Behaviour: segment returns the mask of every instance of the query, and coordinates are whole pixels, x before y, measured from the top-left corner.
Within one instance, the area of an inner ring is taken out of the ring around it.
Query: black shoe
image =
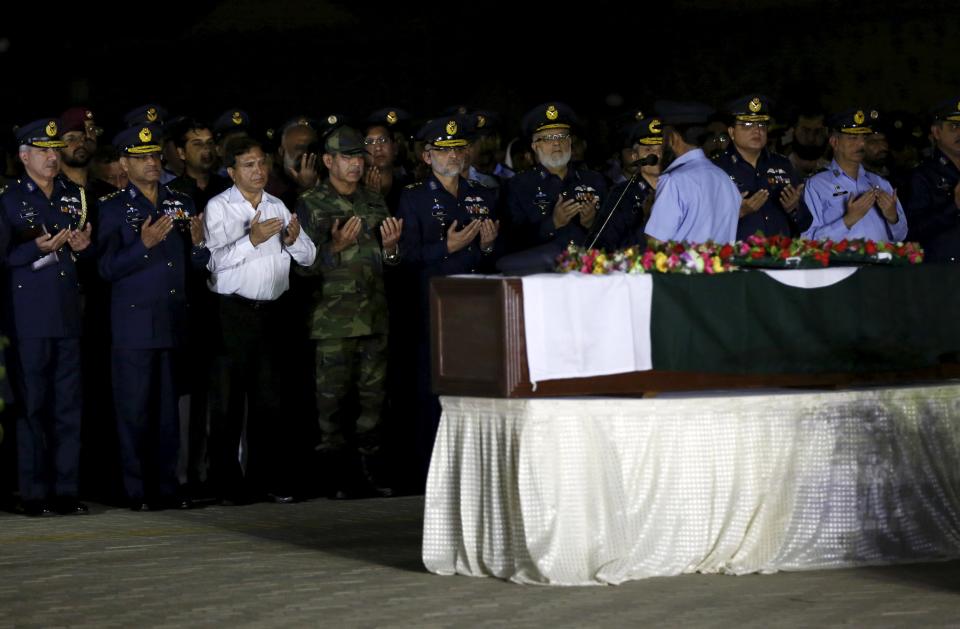
[[[394,489],[387,484],[380,481],[383,475],[381,470],[382,466],[380,457],[373,455],[361,455],[360,462],[363,479],[370,489],[371,497],[391,497],[395,495]]]
[[[54,503],[54,507],[56,512],[62,515],[82,515],[90,513],[87,505],[81,502],[76,497],[60,497]]]
[[[22,502],[18,511],[22,514],[31,517],[49,517],[57,515],[55,511],[51,508],[50,504],[44,501],[31,500],[27,500]]]
[[[133,501],[130,503],[130,507],[131,511],[144,512],[157,510],[149,503],[145,502],[141,500],[142,501]]]
[[[273,493],[267,493],[267,500],[277,504],[290,504],[294,503],[299,502],[299,499],[293,495],[288,495],[284,493],[277,494]]]

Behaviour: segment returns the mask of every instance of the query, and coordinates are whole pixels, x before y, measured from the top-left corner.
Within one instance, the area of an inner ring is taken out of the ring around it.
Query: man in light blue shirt
[[[736,186],[725,172],[711,162],[700,147],[712,109],[703,104],[660,101],[655,107],[663,122],[663,155],[660,162],[663,169],[658,182],[656,197],[644,233],[659,241],[673,240],[699,244],[708,241],[727,243],[735,240],[741,202],[741,196]]]
[[[813,222],[801,236],[811,239],[867,239],[877,241],[903,241],[907,234],[907,223],[902,206],[889,182],[878,175],[865,171],[862,165],[864,154],[864,136],[873,132],[868,121],[876,118],[876,111],[865,114],[863,110],[851,110],[833,117],[830,124],[832,131],[829,141],[835,157],[827,169],[808,178],[804,199],[813,217]]]

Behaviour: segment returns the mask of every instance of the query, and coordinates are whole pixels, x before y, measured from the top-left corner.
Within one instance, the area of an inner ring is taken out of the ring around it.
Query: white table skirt
[[[446,397],[427,484],[423,546],[424,565],[434,573],[498,577],[522,583],[585,585],[694,572],[735,574],[853,566],[960,557],[960,384],[939,386],[818,393],[786,393],[721,397],[701,396],[667,399],[491,399]]]

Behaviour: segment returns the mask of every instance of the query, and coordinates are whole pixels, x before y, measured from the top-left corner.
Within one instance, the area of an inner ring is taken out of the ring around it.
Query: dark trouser
[[[128,499],[136,503],[148,496],[164,498],[175,496],[179,490],[176,473],[179,447],[179,417],[174,379],[174,351],[170,349],[124,349],[114,348],[112,365],[115,402],[124,486]]]
[[[385,334],[367,336],[316,340],[316,382],[318,421],[323,440],[322,448],[331,451],[341,451],[353,447],[364,455],[378,454],[382,444],[381,425],[385,392],[387,341]],[[345,405],[348,396],[355,393],[358,399],[359,411],[355,419],[347,416]]]
[[[19,418],[17,427],[18,443],[18,470],[20,494],[24,500],[44,500],[56,496],[77,496],[82,406],[79,338],[21,338],[17,341],[22,370],[25,414]]]
[[[211,481],[221,498],[242,495],[249,491],[291,494],[293,490],[295,461],[293,433],[295,418],[284,403],[284,396],[293,394],[283,378],[284,347],[296,342],[295,326],[285,319],[281,302],[253,302],[237,297],[221,297],[219,309],[224,343],[225,360],[222,387],[223,401],[211,410],[210,441]],[[246,411],[247,484],[238,459],[238,453]]]

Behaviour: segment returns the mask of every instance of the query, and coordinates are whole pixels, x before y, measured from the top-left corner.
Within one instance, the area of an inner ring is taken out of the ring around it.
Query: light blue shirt
[[[672,240],[701,243],[711,240],[718,243],[735,242],[741,197],[736,185],[725,172],[710,161],[699,148],[684,154],[671,163],[658,179],[656,197],[645,230],[646,234],[662,241]]]
[[[847,204],[850,200],[871,189],[878,188],[892,195],[893,189],[889,182],[877,175],[866,171],[861,164],[856,179],[850,178],[834,160],[827,169],[810,177],[807,181],[804,194],[804,199],[813,216],[813,221],[809,229],[802,234],[803,238],[840,240],[845,239],[867,239],[877,241],[903,241],[907,234],[907,222],[900,200],[896,202],[898,221],[893,224],[889,223],[875,204],[864,217],[848,229],[843,220]]]

